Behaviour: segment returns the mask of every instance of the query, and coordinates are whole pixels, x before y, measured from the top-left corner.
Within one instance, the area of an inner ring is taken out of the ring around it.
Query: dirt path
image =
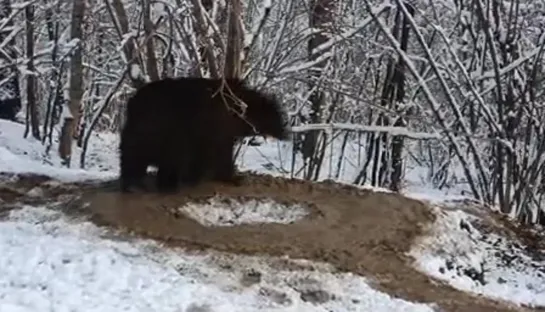
[[[116,191],[95,189],[85,193],[81,200],[89,204],[85,210],[90,212],[95,223],[128,230],[138,235],[164,241],[173,245],[199,249],[211,248],[221,251],[250,254],[287,255],[293,258],[315,259],[328,262],[343,270],[357,273],[375,280],[374,287],[391,294],[411,301],[436,303],[445,311],[481,312],[494,311],[533,311],[528,309],[514,307],[507,304],[478,297],[457,290],[441,282],[433,280],[410,267],[411,259],[405,256],[413,241],[434,218],[429,209],[422,203],[394,194],[372,192],[332,183],[311,183],[303,181],[274,178],[269,176],[248,175],[244,187],[230,187],[218,184],[207,184],[167,197],[150,194],[124,195]],[[294,202],[305,204],[312,212],[309,217],[293,224],[274,224],[246,225],[231,227],[205,227],[181,214],[175,212],[176,208],[190,201],[202,201],[216,194],[234,197],[270,198],[280,202]],[[73,205],[84,205],[80,202]]]

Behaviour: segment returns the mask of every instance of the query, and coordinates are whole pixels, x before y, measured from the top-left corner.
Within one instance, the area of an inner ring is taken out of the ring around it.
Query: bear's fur
[[[237,183],[233,158],[233,149],[236,139],[256,134],[267,135],[280,139],[286,139],[288,132],[284,122],[279,104],[274,98],[252,89],[239,79],[225,79],[191,78],[169,78],[149,83],[139,88],[127,103],[126,122],[121,132],[120,154],[121,171],[120,176],[122,191],[129,191],[131,186],[143,187],[142,180],[146,174],[148,165],[158,166],[156,184],[158,191],[174,191],[180,182],[187,184],[196,184],[210,171],[213,180],[233,183]],[[246,109],[242,109],[237,98],[246,103]]]

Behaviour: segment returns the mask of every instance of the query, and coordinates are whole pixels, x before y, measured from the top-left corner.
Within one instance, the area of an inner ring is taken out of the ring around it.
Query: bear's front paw
[[[130,183],[126,181],[120,181],[119,186],[120,189],[122,193],[140,193],[149,191],[145,184],[139,181],[131,181]]]
[[[235,186],[242,186],[244,183],[244,177],[240,175],[234,175],[231,180],[230,183]]]
[[[217,176],[215,180],[219,182],[234,186],[240,186],[243,184],[244,180],[245,179],[241,176],[237,175],[233,175],[228,177]]]

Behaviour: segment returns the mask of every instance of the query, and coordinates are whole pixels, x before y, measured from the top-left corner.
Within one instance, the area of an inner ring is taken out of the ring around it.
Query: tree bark
[[[65,166],[70,166],[72,147],[72,142],[74,134],[76,122],[80,115],[80,110],[83,93],[83,72],[82,61],[83,31],[82,27],[85,11],[85,0],[74,0],[72,9],[71,32],[71,39],[79,40],[78,45],[75,49],[71,58],[70,62],[69,103],[68,107],[63,108],[69,110],[68,114],[64,113],[64,119],[61,131],[61,136],[59,146],[59,154]]]
[[[333,20],[333,15],[335,4],[335,0],[314,0],[311,6],[312,10],[310,18],[310,28],[321,30],[311,37],[308,44],[308,54],[311,61],[319,58],[321,54],[313,54],[313,50],[328,40],[327,33]],[[326,60],[316,64],[312,69],[310,77],[309,89],[314,90],[309,97],[311,104],[311,111],[309,117],[309,123],[320,123],[322,120],[322,111],[325,104],[325,99],[324,94],[318,84],[326,64]],[[302,145],[302,149],[303,157],[308,166],[308,170],[305,179],[318,178],[320,164],[315,161],[315,156],[318,145],[319,131],[310,131],[305,134]]]
[[[208,27],[206,26],[209,22],[205,20],[205,15],[212,10],[213,4],[212,0],[191,0],[193,7],[193,13],[195,20],[198,41],[199,67],[195,72],[201,75],[207,70],[212,78],[218,78],[220,75],[220,70],[218,66],[218,60],[215,55],[213,50],[215,46],[214,40],[208,36],[207,31]]]
[[[64,62],[59,61],[58,54],[59,56],[59,38],[60,28],[58,19],[59,5],[58,2],[55,7],[48,7],[45,12],[45,15],[47,27],[48,38],[53,47],[51,52],[52,70],[50,80],[53,82],[50,84],[44,123],[42,133],[43,131],[42,143],[46,144],[46,152],[48,154],[53,143],[53,138],[54,126],[58,124],[60,119],[60,113],[62,109],[64,99],[62,95],[61,84],[62,74],[64,70]]]
[[[124,5],[120,0],[111,0],[107,0],[107,4],[106,7],[116,27],[119,39],[121,40],[128,35],[130,31],[129,22]],[[135,48],[135,39],[131,35],[130,39],[126,40],[123,49],[128,68],[130,68],[134,65],[138,65],[141,71],[145,70],[144,69],[138,53]],[[146,82],[140,78],[142,77],[134,77],[129,75],[133,87],[138,88]]]
[[[398,105],[403,104],[405,95],[405,81],[406,77],[405,72],[405,63],[401,57],[399,56],[395,69],[392,81],[394,85],[395,89],[394,93],[390,99],[395,109],[399,114],[393,124],[396,127],[402,127],[407,125],[407,121],[404,117],[405,112],[399,110]],[[395,136],[392,141],[391,152],[391,164],[392,168],[390,178],[390,183],[389,188],[395,192],[400,192],[403,165],[403,161],[402,157],[404,145],[404,138],[400,136]],[[400,42],[402,51],[407,51],[408,44],[409,40],[410,28],[407,18],[404,14],[400,25]],[[409,14],[414,15],[414,9],[410,4],[406,3]]]
[[[155,54],[155,47],[153,35],[153,24],[151,20],[150,14],[151,8],[151,0],[143,0],[143,20],[145,36],[146,44],[146,69],[151,81],[155,81],[160,79],[157,67],[157,58]]]
[[[21,103],[20,88],[18,80],[18,71],[14,61],[17,57],[15,47],[15,40],[11,39],[5,47],[4,50],[7,54],[0,53],[0,59],[2,59],[8,64],[12,63],[12,65],[0,70],[0,81],[6,80],[6,83],[0,86],[0,119],[3,119],[15,121],[17,113],[20,111],[22,105]],[[0,20],[9,18],[12,12],[10,0],[2,0],[0,8]],[[0,29],[0,42],[2,42],[10,35],[10,31],[4,31]],[[8,20],[6,24],[8,29],[12,29],[14,25],[13,20]]]
[[[229,6],[228,36],[225,58],[224,77],[227,78],[237,78],[241,76],[242,64],[242,60],[241,56],[243,45],[242,39],[243,37],[243,31],[242,26],[240,23],[240,19],[242,11],[240,0],[231,0]]]
[[[25,134],[25,138],[28,134],[28,128],[30,125],[30,131],[35,139],[40,140],[40,135],[38,110],[36,98],[36,85],[34,59],[34,5],[30,4],[25,8],[26,22],[26,54],[28,62],[27,67],[28,72],[26,89],[27,97],[27,122]]]

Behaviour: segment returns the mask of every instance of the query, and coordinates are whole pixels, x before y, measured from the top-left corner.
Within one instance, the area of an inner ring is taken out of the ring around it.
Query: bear
[[[156,187],[159,192],[171,192],[176,190],[179,184],[194,185],[199,183],[209,172],[212,180],[236,184],[240,181],[235,172],[233,149],[236,141],[243,137],[255,135],[271,136],[281,140],[287,139],[289,132],[283,117],[281,106],[275,97],[250,88],[244,81],[236,78],[218,79],[190,77],[167,78],[147,83],[139,88],[127,103],[125,124],[121,130],[120,151],[120,183],[123,192],[128,192],[134,187],[146,189],[143,183],[149,165],[157,166]]]

